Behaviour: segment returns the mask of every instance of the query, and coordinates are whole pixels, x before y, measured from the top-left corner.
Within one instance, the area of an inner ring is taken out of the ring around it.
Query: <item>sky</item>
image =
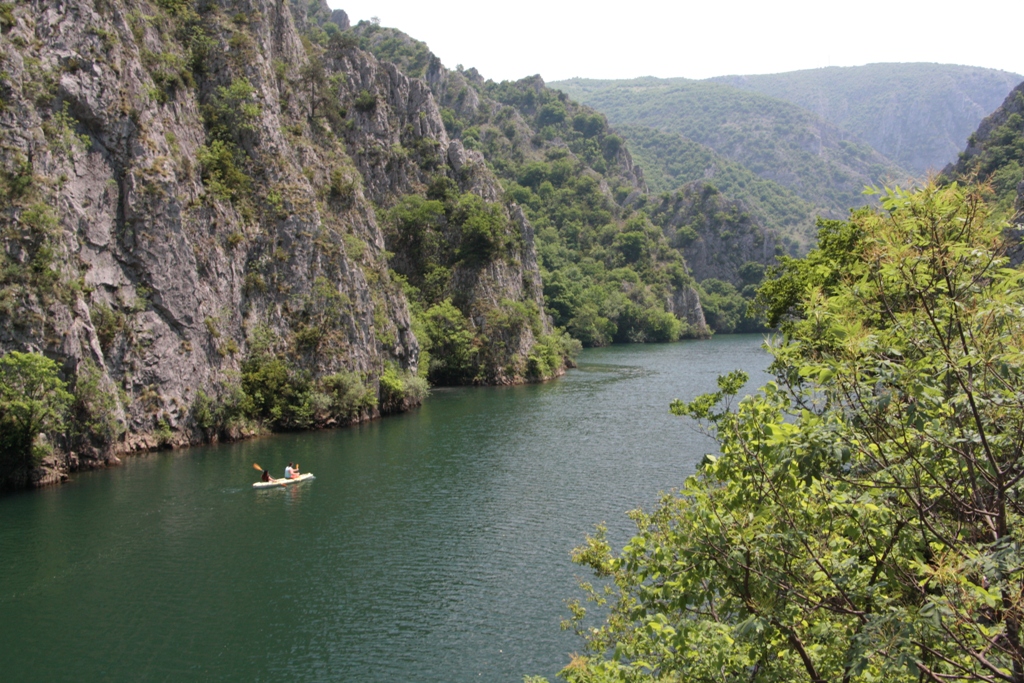
[[[1024,74],[1024,52],[1012,29],[1024,24],[1024,1],[950,2],[946,0],[896,0],[890,3],[787,0],[679,0],[670,3],[635,0],[629,2],[534,0],[327,0],[332,9],[345,9],[353,23],[377,17],[382,25],[394,27],[426,43],[447,67],[475,67],[486,79],[513,80],[539,73],[547,82],[571,78],[629,78],[643,76],[705,78],[719,75],[773,73],[830,66],[853,66],[879,62],[932,62],[980,66]],[[1004,35],[991,35],[1005,26]]]

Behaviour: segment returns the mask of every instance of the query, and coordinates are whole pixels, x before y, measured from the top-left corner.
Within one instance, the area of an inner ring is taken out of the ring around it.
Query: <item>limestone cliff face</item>
[[[332,70],[348,75],[340,89],[343,101],[355,103],[348,115],[354,124],[344,128],[346,148],[362,175],[368,196],[378,207],[392,207],[400,196],[422,194],[440,175],[453,181],[461,192],[471,193],[499,207],[506,223],[505,234],[515,246],[481,263],[454,262],[446,290],[459,305],[475,331],[490,338],[495,347],[503,348],[483,370],[483,380],[489,383],[508,384],[526,380],[525,358],[537,340],[532,326],[523,326],[514,330],[488,328],[487,314],[501,309],[509,302],[531,302],[537,311],[543,311],[543,296],[532,228],[521,210],[513,203],[503,203],[501,186],[479,151],[466,149],[460,140],[448,137],[431,84],[424,80],[407,77],[395,63],[379,61],[368,52],[352,48],[336,55],[329,65]],[[551,332],[550,321],[541,314],[538,329],[543,335]],[[389,250],[401,252],[401,247],[388,244]]]
[[[389,206],[402,194],[421,191],[430,174],[446,174],[487,200],[498,198],[497,184],[447,137],[430,86],[350,45],[317,45],[324,21],[348,22],[326,8],[266,0],[158,0],[154,2],[33,0],[16,4],[0,35],[0,226],[4,264],[0,282],[0,350],[35,350],[59,361],[79,396],[76,410],[105,423],[68,443],[79,454],[57,465],[86,466],[115,458],[117,453],[245,435],[259,426],[237,416],[263,408],[285,428],[344,423],[416,404],[415,393],[400,397],[379,382],[383,374],[413,378],[420,353],[403,290],[390,276],[377,206]],[[458,273],[467,301],[541,300],[531,229],[514,207],[506,207],[510,228],[522,234],[520,254]],[[283,416],[269,395],[269,368],[287,369],[286,387],[303,387],[301,406]],[[525,356],[533,342],[529,329],[516,342],[514,351]],[[370,396],[348,400],[341,384]]]
[[[694,286],[677,287],[673,290],[667,302],[666,309],[688,324],[693,330],[697,338],[707,338],[712,334],[706,322],[704,311],[700,301],[699,294]]]

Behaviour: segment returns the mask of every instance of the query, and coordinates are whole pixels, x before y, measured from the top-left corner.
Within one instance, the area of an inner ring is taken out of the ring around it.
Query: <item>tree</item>
[[[731,406],[746,377],[737,372],[719,380],[719,391],[687,403],[674,401],[671,412],[696,419],[718,437],[721,453],[707,458],[678,494],[666,496],[652,513],[633,512],[639,533],[616,556],[600,530],[574,557],[607,580],[607,591],[587,586],[589,600],[609,610],[600,628],[584,629],[585,606],[573,604],[577,627],[586,639],[589,654],[577,658],[561,673],[569,682],[598,681],[1024,681],[1024,574],[1022,481],[1024,477],[1024,272],[1004,267],[999,224],[990,221],[979,193],[955,186],[885,194],[881,210],[858,211],[847,224],[824,226],[822,246],[802,261],[789,260],[762,291],[762,303],[786,318],[784,339],[773,350],[776,381]],[[850,251],[843,255],[829,236],[846,236]]]
[[[0,358],[0,486],[26,482],[29,470],[37,465],[41,456],[38,436],[42,433],[52,433],[60,428],[72,399],[64,381],[59,378],[57,363],[38,354],[12,351]]]
[[[308,91],[309,111],[308,117],[311,122],[315,119],[317,108],[323,98],[323,91],[327,86],[327,77],[325,64],[320,56],[313,56],[300,68],[300,78]]]
[[[430,355],[429,370],[429,380],[436,384],[459,384],[471,382],[479,370],[479,342],[471,330],[465,317],[452,303],[450,299],[445,300],[430,307],[423,315],[424,328],[427,334],[424,344]]]

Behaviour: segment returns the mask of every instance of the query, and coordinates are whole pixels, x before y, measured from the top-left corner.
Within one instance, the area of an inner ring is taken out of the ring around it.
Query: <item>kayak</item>
[[[259,489],[280,488],[310,480],[315,478],[312,473],[302,473],[299,477],[292,479],[276,479],[269,482],[260,481],[253,484],[253,489]]]

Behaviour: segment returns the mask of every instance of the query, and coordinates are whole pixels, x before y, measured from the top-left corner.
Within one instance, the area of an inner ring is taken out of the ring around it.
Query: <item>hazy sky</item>
[[[382,25],[395,27],[427,43],[448,67],[476,67],[484,76],[495,80],[516,79],[539,72],[548,81],[574,77],[625,78],[644,76],[704,78],[718,75],[768,73],[830,66],[850,66],[876,62],[939,62],[989,67],[1024,74],[1024,51],[1013,31],[1024,23],[1024,1],[948,2],[941,0],[895,0],[891,2],[852,2],[788,0],[704,0],[608,2],[560,2],[556,0],[327,0],[332,8],[345,10],[353,22],[378,16]]]

